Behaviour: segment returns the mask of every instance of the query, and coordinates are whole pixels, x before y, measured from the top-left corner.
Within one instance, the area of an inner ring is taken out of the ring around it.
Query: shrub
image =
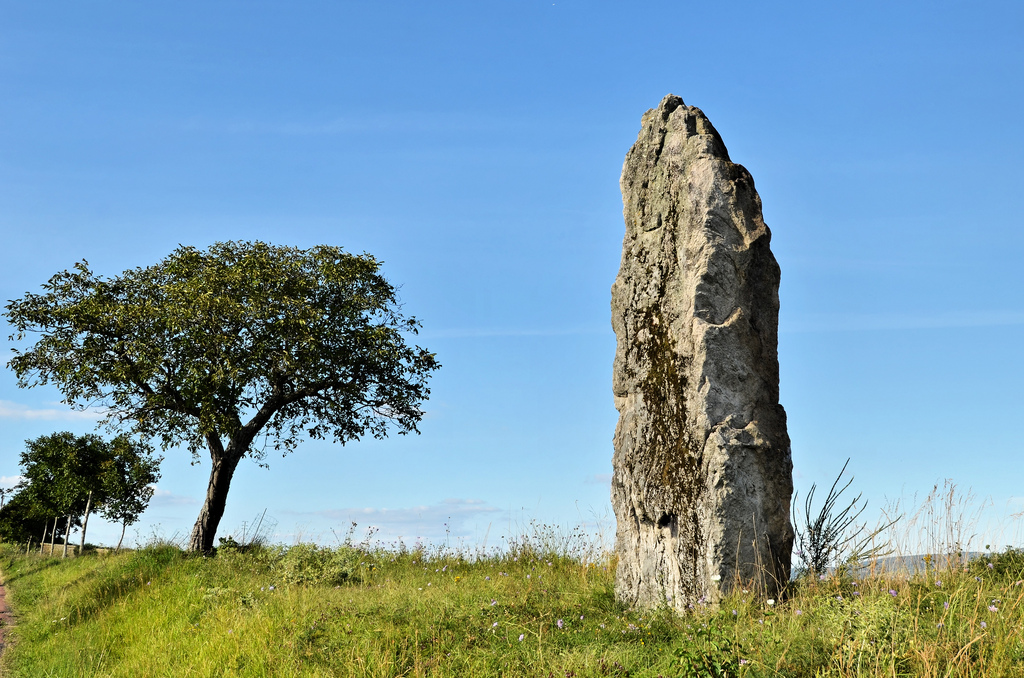
[[[358,564],[360,553],[352,547],[344,546],[333,549],[312,544],[299,544],[282,550],[280,558],[273,564],[272,571],[284,583],[300,585],[339,585],[352,576]]]

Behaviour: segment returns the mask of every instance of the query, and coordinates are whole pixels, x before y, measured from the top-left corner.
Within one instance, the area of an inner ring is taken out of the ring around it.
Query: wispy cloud
[[[13,487],[23,480],[25,480],[23,476],[17,475],[19,476],[0,476],[0,487],[10,488]]]
[[[342,508],[308,512],[290,511],[284,512],[293,516],[324,519],[336,524],[354,522],[361,528],[374,527],[382,531],[382,536],[403,537],[407,538],[444,536],[446,532],[456,537],[470,536],[471,531],[466,524],[473,519],[488,514],[500,513],[501,509],[496,508],[481,500],[471,499],[450,498],[436,504],[404,508]]]
[[[169,506],[196,505],[200,503],[198,499],[190,496],[175,494],[167,490],[165,490],[153,485],[154,491],[152,501],[155,506]]]
[[[33,408],[22,404],[4,400],[0,400],[0,418],[11,419],[32,420],[95,421],[100,419],[104,416],[103,412],[93,409],[87,409],[83,411],[72,410],[63,406],[51,408]]]
[[[1024,311],[997,311],[962,311],[931,313],[830,314],[815,314],[802,316],[791,320],[784,319],[780,324],[780,333],[866,331],[928,329],[942,329],[1009,326],[1024,325]]]
[[[591,485],[598,485],[609,486],[613,475],[605,472],[604,474],[593,474],[586,477],[585,483]]]

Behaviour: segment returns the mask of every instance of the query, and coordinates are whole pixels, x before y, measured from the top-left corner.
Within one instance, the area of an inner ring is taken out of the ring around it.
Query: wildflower
[[[559,629],[563,628],[564,624],[562,619],[558,619],[556,623],[556,624]]]
[[[988,608],[989,611],[994,613],[998,611],[998,608],[994,605],[989,605]]]
[[[841,602],[843,601],[843,597],[841,595],[837,595],[835,598],[836,600]]]
[[[711,577],[711,581],[715,581],[716,582],[721,580],[721,576],[720,574],[716,574]]]
[[[974,578],[976,582],[980,582],[982,581],[981,577],[977,576],[974,577]]]
[[[891,589],[890,588],[889,593],[892,597],[897,597],[898,594],[896,590]]]
[[[944,601],[943,604],[944,609],[948,610],[949,608],[949,603],[948,601]]]
[[[522,642],[524,640],[525,634],[520,634],[519,639],[518,637],[519,642]]]
[[[432,584],[432,582],[428,582],[427,586],[430,587]]]
[[[739,660],[739,664],[742,665],[749,663],[749,660],[740,658],[742,659]]]
[[[735,616],[737,616],[737,610],[735,609],[732,610],[732,615]]]
[[[819,575],[819,580],[822,581],[826,580],[827,576],[823,573]]]
[[[485,576],[485,581],[489,581],[491,578],[489,576]]]
[[[795,612],[796,615],[799,616],[803,614],[802,610],[798,609]]]
[[[268,590],[272,591],[276,589],[275,588],[273,585],[270,585],[268,588]]]
[[[775,599],[770,598],[766,601],[769,606],[773,606],[775,603],[776,602]]]
[[[582,614],[580,617],[581,622],[582,621],[584,620],[584,616]]]
[[[606,628],[606,625],[603,623],[598,626],[602,629]]]
[[[531,576],[529,573],[527,576],[527,579],[530,579],[531,577]]]
[[[990,569],[994,569],[994,564],[990,562],[990,563],[987,564],[987,568]]]
[[[858,591],[854,591],[852,594],[853,596],[858,597],[862,594]]]
[[[936,580],[935,585],[937,587],[941,588],[942,586],[942,581],[940,580]]]
[[[746,589],[742,589],[742,593],[747,594],[750,592]]]
[[[980,623],[980,627],[983,629],[987,628],[987,624],[984,620]]]
[[[494,622],[492,625],[492,628],[496,628],[498,626],[498,622]]]
[[[496,599],[492,599],[492,600],[490,604],[491,606],[495,606],[497,603]]]

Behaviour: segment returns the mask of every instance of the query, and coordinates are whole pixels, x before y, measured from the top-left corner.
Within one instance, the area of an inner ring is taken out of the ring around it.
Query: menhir
[[[670,94],[644,115],[638,139],[626,157],[621,178],[626,228],[620,271],[612,288],[612,323],[617,339],[613,383],[615,404],[620,414],[614,440],[612,500],[617,522],[617,597],[628,604],[650,607],[666,604],[678,610],[716,602],[734,586],[752,587],[772,597],[789,579],[793,533],[788,514],[792,491],[792,463],[785,411],[779,403],[779,372],[777,350],[780,269],[769,247],[770,232],[763,220],[760,200],[747,169],[731,162],[722,139],[701,110]]]

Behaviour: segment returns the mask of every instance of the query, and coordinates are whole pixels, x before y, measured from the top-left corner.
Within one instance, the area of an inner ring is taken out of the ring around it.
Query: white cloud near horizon
[[[24,477],[19,475],[13,476],[0,476],[0,486],[7,488],[12,488],[24,479]]]
[[[469,536],[470,531],[466,526],[467,522],[479,516],[502,512],[502,510],[489,505],[484,500],[472,499],[450,498],[436,504],[404,508],[343,508],[314,511],[288,511],[284,513],[297,517],[318,518],[345,524],[353,522],[360,528],[374,527],[380,530],[381,536],[400,537],[412,539],[419,537],[434,537],[446,534],[446,526],[450,535],[457,537]]]
[[[151,501],[157,506],[169,506],[192,505],[196,505],[200,503],[198,499],[190,496],[175,494],[167,490],[163,490],[157,486],[152,486],[155,490]]]
[[[0,418],[10,419],[33,420],[97,421],[105,415],[101,412],[91,408],[83,411],[73,410],[62,404],[54,404],[60,406],[53,408],[33,408],[23,404],[5,400],[0,400]]]

